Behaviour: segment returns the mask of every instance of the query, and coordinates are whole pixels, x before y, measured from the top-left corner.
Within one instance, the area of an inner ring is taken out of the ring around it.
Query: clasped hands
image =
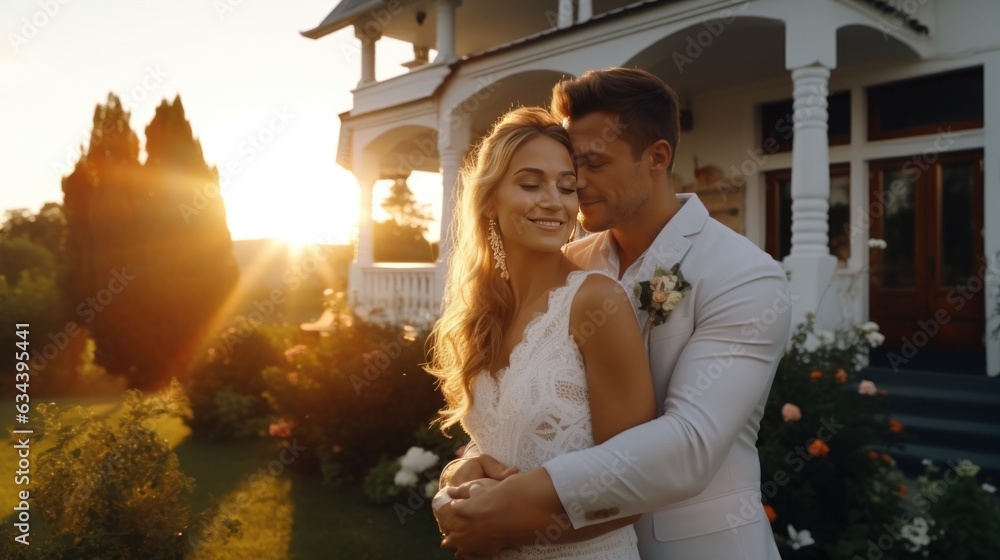
[[[487,454],[461,460],[453,471],[448,485],[441,488],[433,503],[433,510],[443,537],[441,547],[456,549],[456,558],[469,560],[490,559],[504,547],[503,535],[496,534],[496,518],[492,520],[496,497],[494,490],[504,480],[518,472],[517,467],[508,467]]]

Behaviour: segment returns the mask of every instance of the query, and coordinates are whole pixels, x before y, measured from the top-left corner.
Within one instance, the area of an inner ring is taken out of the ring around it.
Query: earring
[[[502,242],[495,228],[495,220],[490,217],[488,229],[490,246],[491,246],[496,263],[494,268],[500,268],[500,274],[502,279],[509,280],[509,274],[506,265],[506,255],[502,245]]]

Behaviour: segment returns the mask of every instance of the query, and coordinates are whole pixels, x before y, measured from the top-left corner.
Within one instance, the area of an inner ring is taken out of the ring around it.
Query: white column
[[[557,27],[561,29],[571,26],[573,22],[573,0],[559,0],[558,6]]]
[[[372,35],[364,26],[359,24],[354,27],[356,37],[362,42],[361,53],[361,64],[362,76],[357,86],[362,86],[376,81],[375,73],[376,53],[376,43],[380,37],[380,34]]]
[[[821,301],[833,279],[837,263],[836,258],[829,254],[828,236],[829,161],[827,100],[830,69],[819,62],[792,69],[794,105],[794,128],[791,187],[792,201],[792,252],[784,261],[785,267],[791,273],[791,289],[793,300],[793,324],[801,323],[808,312],[817,313],[817,323],[823,328],[829,328],[836,318],[819,314]]]
[[[989,217],[1000,215],[1000,105],[992,102],[984,103],[984,165],[983,169],[984,201],[984,250],[988,265],[986,271],[984,283],[987,287],[986,294],[986,362],[988,375],[994,377],[1000,376],[1000,340],[991,333],[1000,323],[1000,318],[996,314],[997,303],[1000,298],[1000,221]],[[1000,94],[1000,51],[993,51],[985,55],[984,72],[984,98],[996,100]]]
[[[579,0],[577,18],[577,23],[583,23],[588,21],[592,18],[593,14],[592,0]]]
[[[449,147],[440,150],[439,156],[442,179],[442,206],[439,247],[439,256],[436,264],[437,268],[437,280],[436,293],[437,301],[440,301],[443,292],[451,248],[450,228],[460,181],[459,173],[465,149]]]
[[[818,65],[795,69],[792,73],[794,102],[793,109],[794,128],[791,183],[792,205],[792,255],[804,255],[821,256],[829,254],[828,239],[829,159],[827,98],[830,69]]]
[[[457,7],[461,4],[461,0],[437,0],[437,48],[438,52],[434,62],[437,63],[451,63],[458,59],[455,36],[456,32],[456,13]]]
[[[374,179],[370,178],[363,179],[359,177],[360,197],[359,234],[357,256],[357,262],[363,266],[371,266],[374,262],[374,243],[372,213],[372,202]]]

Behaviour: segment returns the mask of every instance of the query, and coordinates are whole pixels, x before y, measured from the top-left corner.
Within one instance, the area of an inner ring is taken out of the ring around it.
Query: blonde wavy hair
[[[451,252],[443,302],[443,312],[429,339],[432,355],[426,370],[437,378],[447,403],[438,417],[444,430],[460,422],[473,406],[472,385],[477,375],[490,370],[499,353],[505,327],[510,317],[514,302],[510,286],[496,270],[488,234],[488,225],[496,194],[517,150],[529,140],[544,136],[563,144],[573,159],[573,148],[569,135],[557,119],[543,108],[521,108],[506,113],[477,147],[474,162],[465,166],[450,228]]]

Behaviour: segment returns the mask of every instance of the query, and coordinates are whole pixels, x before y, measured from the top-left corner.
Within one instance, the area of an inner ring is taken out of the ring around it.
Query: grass
[[[439,537],[426,499],[411,515],[398,516],[393,506],[376,506],[367,501],[360,487],[333,489],[321,485],[319,477],[298,472],[280,464],[280,449],[273,440],[212,443],[192,438],[189,429],[178,419],[173,418],[159,422],[155,429],[173,446],[185,474],[195,479],[196,486],[189,500],[196,519],[204,512],[211,517],[191,528],[192,551],[188,556],[191,560],[296,559],[327,559],[331,558],[374,559],[406,558],[416,560],[452,558],[452,553],[438,549]],[[19,487],[14,485],[13,471],[18,457],[8,437],[0,451],[0,464],[6,472],[0,473],[0,509],[11,513]],[[81,405],[94,407],[95,414],[115,416],[122,401],[121,396],[53,399],[61,406]],[[240,520],[241,534],[224,543],[221,538],[221,519],[226,515]],[[9,411],[13,418],[14,402],[8,399],[0,402],[0,410]],[[32,446],[32,461],[37,461],[45,445]],[[8,516],[4,524],[13,522]]]

